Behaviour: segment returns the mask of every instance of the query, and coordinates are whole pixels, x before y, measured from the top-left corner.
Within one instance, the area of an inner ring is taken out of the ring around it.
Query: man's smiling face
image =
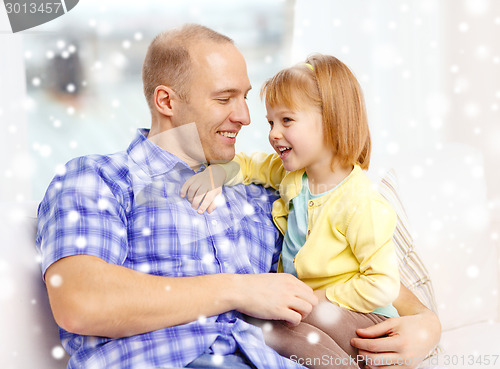
[[[192,47],[191,52],[192,67],[191,84],[188,95],[188,101],[182,102],[175,119],[183,124],[192,123],[196,124],[206,160],[211,163],[231,161],[235,154],[235,147],[236,137],[242,126],[250,124],[250,117],[246,100],[246,96],[251,87],[247,73],[246,64],[242,55],[236,47],[229,43],[223,43],[206,42]]]

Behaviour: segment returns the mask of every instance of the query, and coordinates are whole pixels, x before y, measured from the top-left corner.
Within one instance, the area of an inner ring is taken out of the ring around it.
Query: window
[[[153,1],[129,2],[85,0],[65,16],[25,33],[24,40],[28,101],[27,105],[29,146],[33,160],[33,198],[40,200],[52,177],[70,159],[81,155],[114,152],[126,149],[137,128],[150,127],[150,115],[142,91],[141,68],[147,47],[154,36],[163,30],[187,23],[200,23],[232,37],[246,58],[253,89],[247,98],[253,122],[239,137],[237,151],[269,151],[264,108],[259,97],[259,88],[265,79],[287,64],[288,46],[286,14],[292,2],[284,1],[243,0],[191,1]]]

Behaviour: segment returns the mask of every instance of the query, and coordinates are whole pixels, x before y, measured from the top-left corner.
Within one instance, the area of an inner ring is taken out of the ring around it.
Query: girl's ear
[[[172,106],[172,102],[174,99],[178,99],[178,95],[176,94],[174,90],[169,87],[162,85],[156,87],[154,94],[154,104],[157,111],[166,116],[173,116]]]

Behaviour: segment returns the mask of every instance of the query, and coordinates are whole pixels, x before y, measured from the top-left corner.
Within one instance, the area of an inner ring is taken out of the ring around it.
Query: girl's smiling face
[[[320,170],[329,170],[332,160],[332,150],[326,146],[323,131],[322,115],[320,110],[314,107],[306,108],[299,111],[293,111],[285,106],[270,106],[266,104],[267,114],[267,119],[270,125],[269,140],[271,145],[280,156],[284,166],[287,171],[293,171],[305,168],[306,172]]]

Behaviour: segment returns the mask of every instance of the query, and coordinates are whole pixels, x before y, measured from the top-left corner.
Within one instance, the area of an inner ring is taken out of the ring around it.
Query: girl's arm
[[[241,183],[246,184],[246,185],[251,183],[263,185],[265,187],[271,187],[278,190],[281,183],[284,177],[287,173],[282,164],[280,157],[276,154],[256,153],[250,155],[243,153],[235,155],[234,161],[239,167],[238,171],[234,170],[235,166],[231,167],[227,164],[223,164],[224,169],[229,168],[231,169],[225,171],[227,172],[228,176],[225,183],[227,185],[235,185]]]
[[[397,298],[400,286],[399,277],[399,266],[392,239],[396,221],[396,215],[390,206],[383,201],[375,200],[369,200],[364,206],[356,205],[346,230],[346,237],[353,253],[359,263],[359,273],[345,283],[326,288],[326,296],[329,300],[349,309],[365,313],[370,312],[377,308],[387,306]]]
[[[274,188],[278,189],[280,184],[286,173],[283,167],[281,160],[277,154],[256,153],[249,155],[241,153],[237,155],[233,161],[226,163],[209,165],[203,172],[196,174],[186,181],[181,189],[180,197],[185,197],[191,202],[194,209],[198,209],[198,213],[203,213],[206,209],[209,213],[216,208],[217,202],[216,198],[222,191],[222,185],[234,186],[241,183],[246,184],[252,183]]]

